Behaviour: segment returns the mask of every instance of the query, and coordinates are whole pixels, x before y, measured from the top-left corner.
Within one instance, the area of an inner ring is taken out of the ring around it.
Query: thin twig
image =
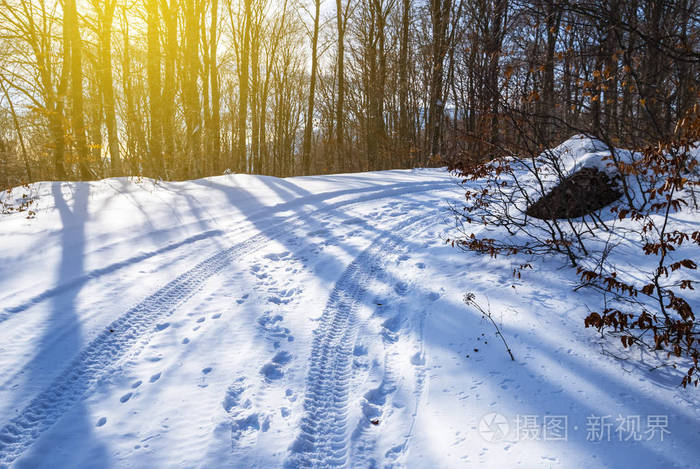
[[[503,335],[498,325],[494,320],[489,306],[486,312],[475,300],[475,296],[472,292],[467,292],[464,297],[463,300],[466,304],[474,307],[483,314],[482,315],[490,320],[496,330],[496,334],[500,337],[503,342],[506,349],[512,361],[516,361],[515,360],[514,356]]]

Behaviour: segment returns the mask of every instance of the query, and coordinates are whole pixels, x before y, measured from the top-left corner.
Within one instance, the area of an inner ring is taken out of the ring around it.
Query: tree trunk
[[[198,164],[200,171],[198,175],[205,175],[209,174],[211,162],[212,139],[210,93],[209,83],[210,61],[209,53],[210,49],[210,44],[207,38],[206,8],[204,6],[199,13],[200,17],[200,21],[199,25],[201,33],[201,51],[202,55],[201,62],[201,67],[198,67],[201,80],[201,109],[203,117],[203,130],[200,135],[204,134],[203,147],[205,157],[201,159]]]
[[[122,63],[122,84],[124,96],[125,108],[125,123],[127,139],[127,154],[129,158],[131,169],[131,173],[139,175],[143,173],[142,162],[139,149],[145,146],[145,137],[143,132],[143,128],[139,123],[136,113],[133,86],[133,82],[131,72],[131,48],[129,38],[129,34],[128,21],[126,11],[124,11],[122,22],[122,46],[123,50]]]
[[[336,117],[336,168],[341,171],[345,170],[344,135],[344,121],[345,77],[344,63],[345,53],[345,39],[346,15],[343,11],[342,4],[342,0],[336,0],[337,42],[337,70],[336,68],[337,80]],[[349,8],[351,0],[347,0]]]
[[[618,40],[619,8],[619,4],[617,0],[610,0],[609,5],[609,9],[610,21],[606,28],[607,32],[605,42],[605,69],[603,72],[607,82],[603,91],[606,126],[606,132],[611,132],[617,135],[619,131],[618,110],[618,61],[616,52]]]
[[[69,44],[70,52],[71,96],[71,118],[72,128],[77,150],[80,174],[83,180],[91,179],[92,175],[89,166],[89,158],[86,137],[83,97],[82,78],[82,48],[75,0],[66,0],[64,18],[64,34]]]
[[[443,94],[443,63],[446,52],[447,32],[451,9],[451,0],[430,0],[430,13],[432,30],[431,59],[432,64],[429,89],[430,89],[429,102],[428,125],[427,131],[429,135],[429,156],[433,157],[440,154],[440,142],[442,129],[444,104],[442,100]]]
[[[186,128],[187,153],[186,176],[199,176],[201,157],[201,111],[198,88],[198,79],[200,66],[199,53],[199,23],[200,19],[199,8],[199,0],[185,0],[185,42],[183,95],[184,93],[184,109]]]
[[[244,170],[247,168],[247,124],[249,80],[250,29],[250,22],[252,21],[251,0],[244,0],[245,8],[243,42],[239,75],[239,95],[238,130],[238,167]]]
[[[261,110],[259,104],[260,78],[260,67],[261,35],[260,35],[262,19],[256,14],[256,19],[251,32],[251,84],[250,95],[251,117],[251,139],[250,172],[260,174],[260,144],[259,140],[260,134],[260,114]]]
[[[399,53],[399,71],[398,75],[399,83],[399,134],[402,151],[406,151],[404,146],[408,143],[409,138],[408,95],[408,61],[409,39],[410,17],[411,0],[402,0],[402,7],[401,30]]]
[[[374,133],[377,143],[378,154],[373,162],[373,169],[379,169],[383,167],[384,162],[380,160],[385,149],[386,133],[384,118],[384,108],[387,68],[385,46],[385,40],[386,36],[385,31],[386,20],[389,10],[384,10],[381,0],[374,0],[376,3],[377,16],[376,17],[377,23],[376,27],[377,41],[377,80],[374,84],[375,102],[374,119]]]
[[[164,84],[162,102],[163,113],[164,167],[166,176],[176,171],[175,164],[176,138],[176,126],[175,122],[177,82],[176,73],[176,66],[178,51],[177,29],[178,25],[178,0],[169,0],[169,6],[164,0],[162,4],[166,30],[164,76]]]
[[[321,0],[314,0],[315,7],[314,24],[312,35],[311,68],[306,123],[304,133],[302,156],[302,169],[304,174],[309,174],[311,167],[311,142],[313,127],[313,117],[315,93],[316,79],[318,63],[317,51],[319,31],[320,9],[320,4]]]
[[[218,19],[218,0],[212,0],[211,21],[210,31],[209,74],[211,93],[211,116],[210,121],[211,129],[209,133],[211,141],[211,155],[214,171],[217,175],[221,170],[220,154],[221,150],[220,129],[221,124],[220,115],[220,94],[218,77],[217,54],[217,43],[218,37],[217,33]]]
[[[114,91],[112,74],[111,37],[113,20],[116,4],[116,0],[109,0],[106,4],[102,21],[99,40],[101,52],[98,59],[100,63],[100,71],[99,73],[102,91],[105,120],[107,130],[110,159],[110,173],[113,177],[122,175],[121,160],[119,153],[119,146]]]
[[[146,62],[149,100],[150,118],[149,163],[149,174],[156,176],[162,176],[164,172],[162,157],[162,123],[161,84],[159,24],[160,24],[157,0],[147,0],[147,57]]]
[[[495,0],[490,36],[488,40],[489,45],[488,54],[489,59],[488,88],[490,99],[490,145],[497,146],[499,139],[499,118],[500,96],[498,81],[500,65],[500,56],[503,38],[503,33],[505,26],[505,17],[507,10],[507,0]]]
[[[556,11],[555,0],[548,0],[546,6],[545,16],[546,36],[547,34],[542,93],[540,116],[541,121],[540,130],[542,136],[547,144],[551,143],[552,136],[552,121],[549,117],[557,115],[555,110],[554,87],[554,57],[558,35],[561,17],[561,11]]]

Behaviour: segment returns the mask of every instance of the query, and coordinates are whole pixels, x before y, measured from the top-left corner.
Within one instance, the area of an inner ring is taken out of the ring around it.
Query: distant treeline
[[[220,174],[227,170],[280,176],[407,167],[479,159],[516,149],[521,145],[545,146],[582,131],[629,147],[667,138],[682,115],[698,102],[700,24],[697,0],[524,1],[513,0],[191,0],[0,0],[0,186],[45,179],[90,179],[130,174],[176,180]]]

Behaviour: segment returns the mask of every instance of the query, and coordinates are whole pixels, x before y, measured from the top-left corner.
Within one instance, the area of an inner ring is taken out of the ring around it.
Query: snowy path
[[[234,176],[171,184],[129,183],[124,180],[42,185],[38,219],[6,218],[0,226],[0,236],[6,243],[0,275],[0,467],[260,467],[447,467],[515,465],[553,467],[597,467],[625,462],[683,467],[697,455],[696,405],[658,375],[641,385],[638,375],[621,373],[617,361],[591,362],[599,345],[578,324],[587,307],[571,297],[557,263],[541,271],[536,289],[512,278],[509,262],[465,255],[444,244],[446,204],[462,197],[447,174],[436,169],[288,179]],[[669,414],[673,432],[664,443],[641,441],[620,447],[600,442],[607,463],[601,465],[585,438],[586,416],[596,414]],[[512,420],[522,414],[568,414],[572,441],[556,443],[515,437],[489,442],[479,430],[480,418],[495,412]],[[459,301],[467,288],[489,299],[520,362],[510,363],[482,318]]]
[[[264,228],[260,233],[215,254],[175,278],[107,325],[98,336],[88,343],[54,380],[40,392],[0,430],[0,465],[9,465],[59,420],[77,402],[85,398],[100,380],[124,364],[124,357],[136,355],[150,342],[150,337],[168,327],[167,319],[180,306],[199,292],[207,280],[232,266],[234,262],[249,253],[264,249],[265,245],[295,230],[318,231],[339,216],[338,209],[348,210],[351,206],[371,204],[383,199],[400,197],[405,194],[418,194],[451,187],[450,181],[401,183],[384,186],[336,191],[318,196],[311,196],[276,205],[264,216],[253,214],[245,221],[255,223],[256,218],[264,219]],[[331,335],[352,334],[352,328],[342,328],[339,317],[325,318],[338,312],[347,321],[349,316],[344,308],[356,308],[350,302],[359,300],[360,291],[348,292],[348,288],[362,289],[361,282],[352,272],[368,268],[365,264],[369,257],[378,258],[382,249],[388,249],[399,241],[396,235],[381,231],[358,219],[340,221],[355,226],[360,223],[363,229],[388,236],[389,242],[378,242],[352,262],[332,293],[318,332],[326,342]],[[38,294],[18,305],[7,307],[0,321],[5,321],[35,305],[61,295],[87,282],[115,272],[123,267],[178,249],[210,236],[219,235],[220,231],[210,230],[181,241],[177,241],[163,248],[103,267]],[[324,390],[330,384],[322,382],[314,383],[313,377],[326,365],[319,362],[318,348],[323,346],[315,342],[308,381],[309,389],[306,407],[311,406],[315,390]],[[300,215],[275,217],[275,213],[283,213],[292,208],[309,205],[314,209]],[[335,393],[346,389],[348,370],[344,370],[345,380],[330,380]],[[426,217],[422,215],[401,224],[409,226]],[[344,360],[348,366],[351,350],[335,360]],[[325,202],[349,195],[353,197],[333,203]],[[123,403],[131,397],[128,392],[121,399]],[[338,300],[342,296],[350,297],[344,302]],[[330,437],[317,432],[316,437]],[[344,346],[352,348],[352,344],[348,341]],[[330,231],[325,237],[332,239]]]

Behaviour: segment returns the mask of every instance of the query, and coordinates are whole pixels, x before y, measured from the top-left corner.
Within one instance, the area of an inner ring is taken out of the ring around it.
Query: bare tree
[[[122,169],[119,145],[119,138],[117,124],[117,113],[113,78],[112,71],[113,67],[112,60],[112,32],[117,0],[105,0],[104,4],[94,1],[93,6],[97,13],[96,33],[98,37],[99,51],[96,57],[104,117],[107,130],[111,175],[116,176],[122,175]]]
[[[149,174],[162,175],[164,171],[162,156],[162,107],[161,98],[162,88],[161,84],[160,21],[159,8],[157,0],[146,0],[147,20],[147,72],[150,118],[149,159]]]
[[[312,16],[313,20],[313,27],[310,34],[311,38],[311,66],[308,97],[308,104],[306,112],[306,118],[302,151],[302,170],[304,174],[309,174],[311,167],[311,142],[313,129],[314,107],[315,94],[318,66],[318,46],[321,0],[313,0],[314,12]]]

